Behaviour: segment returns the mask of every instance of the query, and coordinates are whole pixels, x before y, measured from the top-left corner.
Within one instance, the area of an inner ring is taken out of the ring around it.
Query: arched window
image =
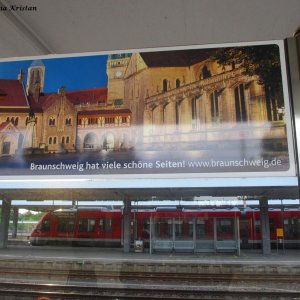
[[[49,126],[55,126],[56,120],[54,116],[50,116],[49,119],[49,123],[48,121]]]
[[[62,137],[61,143],[64,144],[65,142],[65,137]]]
[[[234,91],[235,95],[235,103],[236,117],[236,121],[239,122],[246,122],[247,120],[247,115],[246,106],[245,95],[244,86],[245,85],[241,84],[240,85],[236,87]]]
[[[55,136],[53,139],[53,144],[56,144],[57,140],[57,138]]]
[[[180,84],[180,79],[176,79],[176,88],[179,88],[181,83]]]
[[[65,120],[65,125],[71,125],[72,124],[71,117],[69,116],[67,116]]]
[[[218,122],[219,118],[219,94],[217,90],[216,90],[210,94],[211,110],[211,115],[214,122]]]
[[[70,137],[68,135],[66,138],[66,144],[69,144],[70,140]]]
[[[49,137],[49,144],[52,144],[52,137]]]
[[[163,92],[167,92],[168,88],[168,83],[167,79],[164,79],[163,82]]]
[[[202,70],[202,79],[204,79],[208,78],[212,76],[210,71],[206,65],[205,65]]]
[[[15,126],[17,126],[19,121],[19,118],[17,117],[16,116],[15,123],[14,122]]]
[[[175,104],[175,116],[176,130],[179,130],[180,120],[180,104],[181,103],[177,102]]]
[[[197,125],[199,121],[198,117],[197,100],[196,98],[192,98],[191,104],[192,116],[192,127],[193,129],[197,129]]]

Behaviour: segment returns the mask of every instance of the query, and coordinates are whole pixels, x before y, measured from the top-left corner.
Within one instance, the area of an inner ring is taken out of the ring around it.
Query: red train
[[[173,208],[141,209],[132,210],[131,217],[131,234],[132,240],[142,240],[146,246],[150,244],[153,250],[165,250],[192,251],[197,252],[231,250],[238,248],[255,248],[260,246],[261,242],[260,219],[260,212],[256,209],[183,209]],[[30,238],[30,244],[37,245],[66,243],[74,245],[122,246],[123,232],[123,215],[122,210],[112,210],[105,208],[80,208],[76,209],[65,209],[47,213],[38,223],[32,232]],[[296,209],[269,209],[270,235],[272,245],[276,247],[279,243],[284,242],[285,247],[300,247],[300,210]]]

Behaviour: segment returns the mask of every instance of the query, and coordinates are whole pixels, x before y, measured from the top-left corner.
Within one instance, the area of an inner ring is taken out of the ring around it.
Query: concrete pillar
[[[260,209],[260,214],[261,230],[262,248],[262,252],[264,255],[268,255],[271,254],[271,250],[270,231],[269,219],[268,210],[268,199],[263,197],[259,199]]]
[[[11,200],[5,199],[3,199],[2,202],[1,218],[0,229],[0,250],[2,247],[2,249],[7,247],[8,235],[9,224],[10,214],[11,204]]]
[[[14,208],[13,211],[13,223],[12,234],[12,238],[16,238],[17,236],[17,230],[18,222],[19,214],[19,210],[18,208]]]
[[[128,253],[130,252],[131,236],[131,203],[130,199],[126,198],[124,200],[123,220],[123,251],[124,253]]]

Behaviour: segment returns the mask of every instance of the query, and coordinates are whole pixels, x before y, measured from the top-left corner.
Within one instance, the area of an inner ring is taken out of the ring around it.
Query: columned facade
[[[144,143],[167,143],[170,139],[170,135],[176,135],[175,140],[172,136],[173,141],[199,142],[199,141],[215,139],[236,139],[237,132],[246,126],[251,123],[259,126],[254,130],[270,134],[270,126],[266,126],[268,123],[266,103],[264,100],[263,88],[254,81],[243,75],[241,70],[236,70],[231,73],[221,74],[217,74],[206,79],[186,84],[177,89],[165,90],[161,93],[155,94],[145,99],[146,108],[144,112]],[[223,128],[232,129],[232,133],[228,132],[224,135]],[[204,138],[203,131],[209,131],[205,138]],[[213,131],[214,138],[209,132]],[[199,131],[199,135],[194,134]]]

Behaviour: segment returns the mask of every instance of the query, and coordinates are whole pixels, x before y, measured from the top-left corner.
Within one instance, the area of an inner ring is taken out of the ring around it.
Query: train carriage
[[[300,209],[269,209],[270,238],[271,246],[276,249],[278,246],[288,248],[300,248]],[[247,235],[247,239],[243,238],[243,233],[241,230],[241,241],[247,241],[248,245],[242,244],[242,248],[261,248],[261,234],[260,211],[257,209],[251,209],[246,212],[247,228],[248,230]]]
[[[109,210],[105,208],[80,208],[76,209],[67,209],[54,211],[46,214],[38,223],[32,232],[30,238],[30,243],[33,245],[58,244],[87,245],[120,246],[121,246],[122,218],[122,214],[120,210]]]
[[[259,209],[239,209],[235,208],[229,209],[193,209],[173,207],[159,207],[155,209],[133,209],[131,213],[131,241],[141,240],[146,247],[150,247],[152,251],[201,252],[210,252],[239,251],[239,249],[249,249],[261,247],[261,234],[260,213]],[[84,208],[59,210],[47,213],[38,223],[31,234],[30,241],[31,245],[61,244],[107,246],[122,246],[123,238],[123,214],[121,209],[110,210],[104,207],[98,208]],[[272,247],[277,247],[280,242],[287,248],[300,248],[300,213],[299,209],[269,209],[270,237]],[[282,232],[283,236],[277,234]]]

